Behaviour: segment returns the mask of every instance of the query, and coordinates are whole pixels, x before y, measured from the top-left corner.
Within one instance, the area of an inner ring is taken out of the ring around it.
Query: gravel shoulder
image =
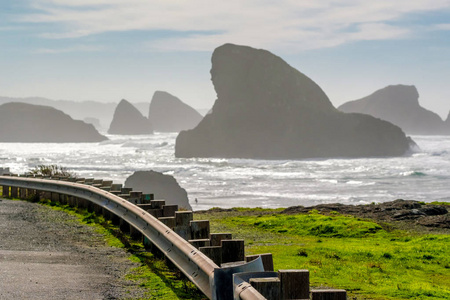
[[[143,297],[143,291],[138,288],[138,283],[128,281],[124,277],[127,272],[138,265],[128,260],[129,255],[125,250],[108,246],[101,235],[92,227],[80,224],[74,217],[60,211],[55,211],[48,207],[23,201],[16,201],[1,199],[0,204],[0,300],[15,299],[135,299]]]

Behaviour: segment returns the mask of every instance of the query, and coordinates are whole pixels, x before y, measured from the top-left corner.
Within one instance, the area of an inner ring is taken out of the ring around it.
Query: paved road
[[[102,236],[96,233],[92,227],[81,225],[65,213],[52,210],[40,205],[19,201],[4,200],[0,201],[0,300],[20,299],[120,299],[125,297],[142,296],[126,292],[134,284],[123,280],[124,273],[134,266],[127,258],[127,254],[123,250],[109,247],[103,241]]]

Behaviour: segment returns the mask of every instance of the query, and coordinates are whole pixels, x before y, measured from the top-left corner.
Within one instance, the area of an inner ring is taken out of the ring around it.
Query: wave
[[[429,155],[436,157],[442,157],[447,156],[449,155],[449,151],[445,150],[441,150],[443,151],[437,151],[431,152],[431,154]]]
[[[427,174],[423,172],[417,171],[410,171],[406,172],[402,172],[400,175],[402,176],[409,177],[422,177],[427,176]]]
[[[149,143],[145,143],[133,141],[128,141],[124,143],[123,143],[121,147],[132,148],[136,148],[140,150],[151,150],[156,148],[160,148],[164,147],[168,145],[168,142]]]

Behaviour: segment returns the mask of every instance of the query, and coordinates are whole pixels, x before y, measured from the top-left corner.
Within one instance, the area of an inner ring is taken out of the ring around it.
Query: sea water
[[[153,135],[131,136],[108,135],[109,141],[98,143],[0,143],[0,167],[9,167],[13,173],[23,173],[40,164],[54,164],[63,166],[80,176],[112,180],[116,183],[124,183],[127,177],[139,170],[153,170],[174,176],[180,185],[187,191],[193,210],[201,210],[213,207],[255,207],[274,208],[300,205],[308,206],[325,203],[362,204],[391,201],[397,199],[410,199],[428,202],[437,201],[450,202],[450,137],[442,136],[412,136],[420,149],[414,154],[402,157],[389,158],[281,160],[224,159],[216,158],[175,158],[174,152],[176,133],[157,133]]]

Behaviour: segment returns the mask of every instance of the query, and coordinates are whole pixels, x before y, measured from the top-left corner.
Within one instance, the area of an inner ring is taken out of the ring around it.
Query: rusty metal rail
[[[214,273],[221,269],[209,258],[157,219],[144,210],[122,198],[99,188],[84,184],[64,181],[21,177],[0,176],[0,185],[28,189],[57,193],[80,198],[85,199],[113,213],[127,222],[139,231],[146,237],[190,280],[210,299],[217,300],[225,299],[222,294],[217,288],[217,284],[214,280]],[[252,292],[252,299],[266,299],[250,286],[246,288],[246,293]]]

